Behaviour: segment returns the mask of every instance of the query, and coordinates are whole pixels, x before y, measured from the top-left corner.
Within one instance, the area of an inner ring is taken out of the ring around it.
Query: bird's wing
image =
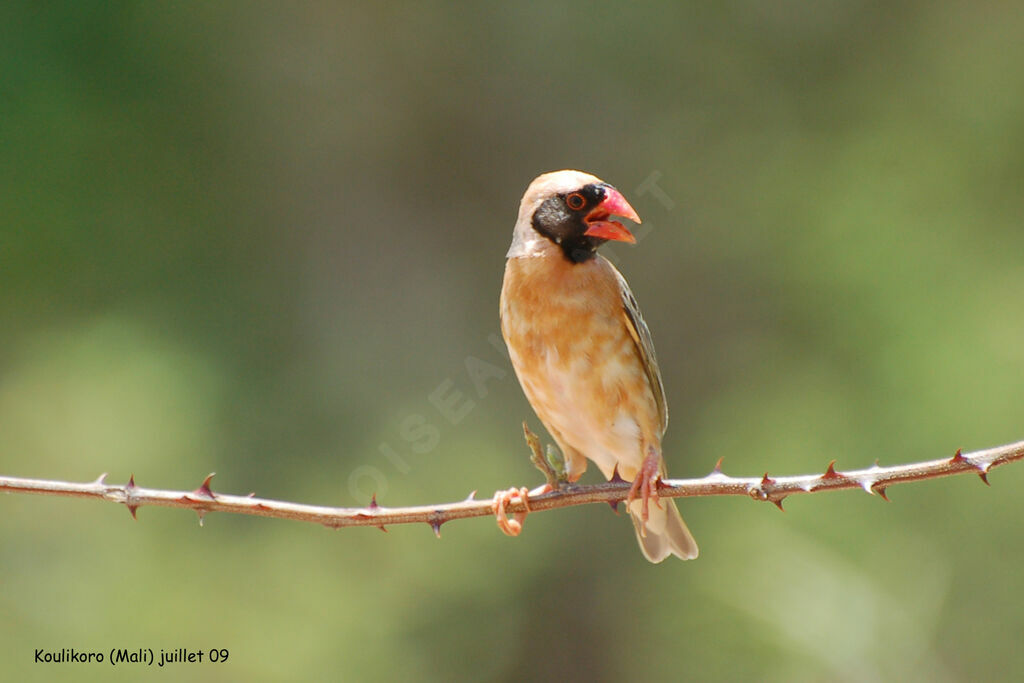
[[[617,278],[624,311],[624,319],[628,330],[635,344],[641,359],[655,399],[659,415],[659,423],[663,434],[667,426],[668,418],[667,403],[651,335],[648,327],[643,318],[638,305],[624,277],[612,266]]]

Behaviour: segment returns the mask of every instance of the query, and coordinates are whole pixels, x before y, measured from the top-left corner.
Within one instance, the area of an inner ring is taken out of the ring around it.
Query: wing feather
[[[631,291],[625,279],[617,269],[611,266],[617,277],[622,302],[625,323],[638,351],[656,403],[659,415],[661,432],[664,433],[668,420],[667,403],[650,331],[643,318],[636,300]]]

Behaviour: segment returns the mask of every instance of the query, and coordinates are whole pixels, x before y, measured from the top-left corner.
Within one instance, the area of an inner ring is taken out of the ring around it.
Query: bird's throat
[[[553,240],[560,249],[567,260],[574,264],[584,263],[594,258],[598,247],[606,241],[604,239],[582,235]]]

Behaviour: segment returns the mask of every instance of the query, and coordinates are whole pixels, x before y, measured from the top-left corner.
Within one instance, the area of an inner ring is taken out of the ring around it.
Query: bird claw
[[[521,533],[523,524],[529,511],[529,491],[527,487],[516,488],[514,487],[507,490],[496,492],[493,500],[492,507],[499,528],[508,536],[517,536]],[[522,512],[514,513],[512,519],[508,518],[506,508],[516,496],[521,500],[526,510]]]
[[[662,508],[659,499],[657,485],[660,476],[661,460],[657,453],[651,451],[645,459],[633,482],[627,497],[627,506],[639,497],[642,502],[641,520],[645,522],[649,519],[649,501],[653,499],[654,504]]]

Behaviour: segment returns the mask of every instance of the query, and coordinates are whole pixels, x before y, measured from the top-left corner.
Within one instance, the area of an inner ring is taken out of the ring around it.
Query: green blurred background
[[[539,481],[520,437],[522,418],[540,429],[505,359],[492,344],[504,258],[522,190],[540,172],[572,166],[616,184],[645,219],[638,246],[610,249],[641,303],[656,341],[672,416],[665,451],[674,477],[704,476],[723,455],[727,474],[819,472],[832,457],[846,468],[935,458],[1024,438],[1024,231],[1024,14],[1017,3],[740,1],[719,3],[123,3],[9,3],[0,15],[0,474],[81,481],[101,474],[157,488],[190,489],[215,470],[214,490],[328,505],[362,505],[374,489],[383,505],[427,504]],[[853,491],[790,499],[786,513],[737,497],[681,501],[702,550],[699,561],[651,566],[640,556],[629,522],[599,505],[531,516],[515,541],[484,519],[446,524],[439,542],[426,526],[329,531],[319,526],[225,515],[209,516],[203,529],[188,512],[144,507],[135,523],[121,506],[63,499],[4,495],[0,512],[0,662],[8,678],[135,679],[140,668],[32,664],[34,649],[229,648],[227,665],[180,665],[171,676],[205,680],[540,680],[998,680],[1023,669],[1021,465],[996,470],[989,490],[969,476],[890,489],[893,504]],[[493,364],[506,373],[477,392],[466,370],[467,357]],[[455,425],[430,400],[434,392],[456,397],[464,413]]]

